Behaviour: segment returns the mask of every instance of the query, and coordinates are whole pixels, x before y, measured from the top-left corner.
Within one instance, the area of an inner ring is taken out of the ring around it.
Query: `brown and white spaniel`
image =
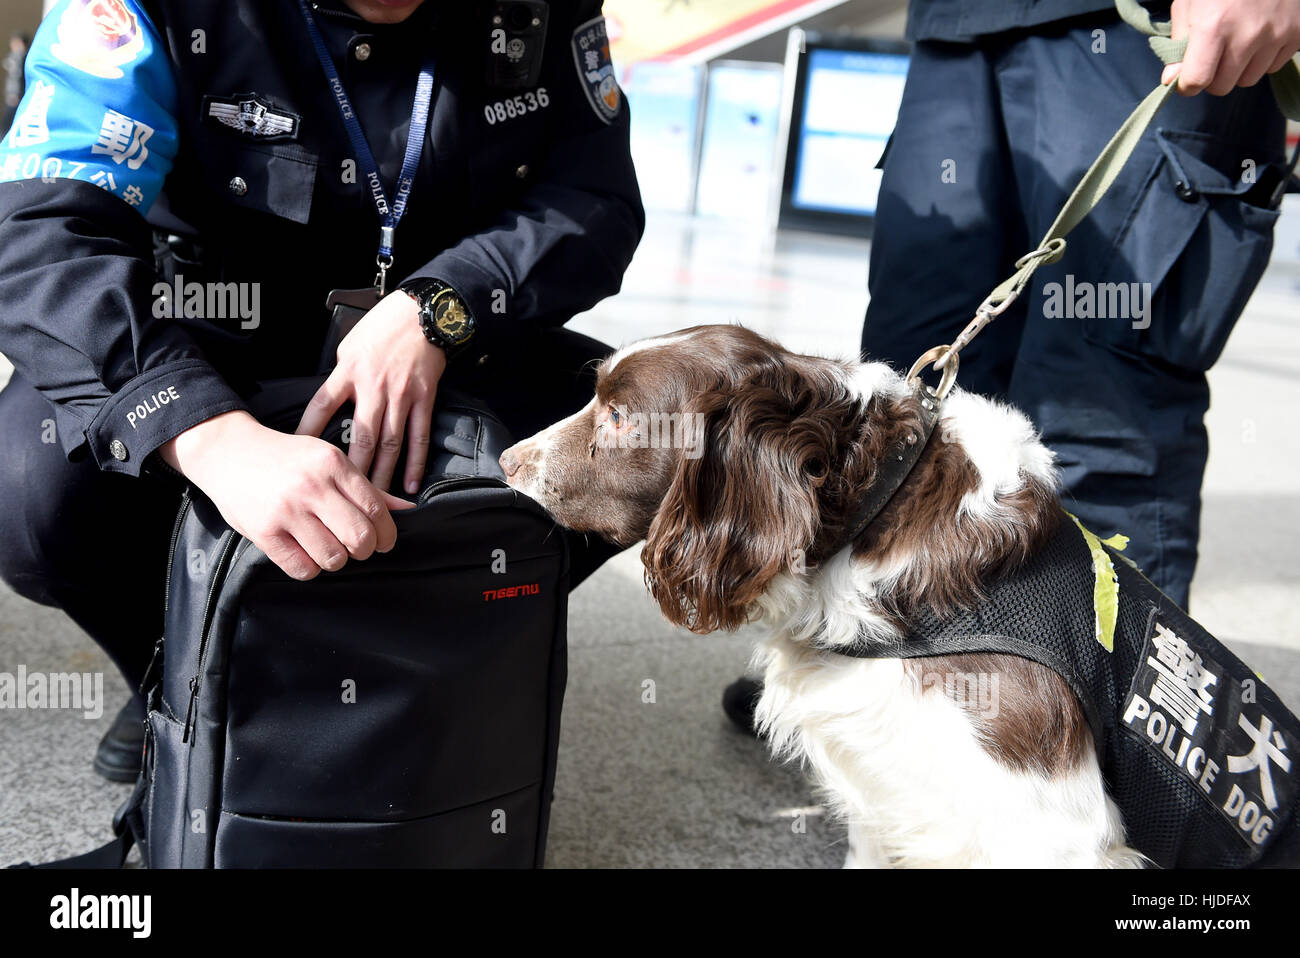
[[[701,634],[761,619],[770,633],[755,653],[765,682],[756,717],[775,754],[802,760],[850,831],[849,865],[1140,866],[1143,857],[1126,845],[1119,812],[1106,793],[1087,719],[1058,673],[1022,657],[995,654],[916,659],[862,659],[826,651],[861,641],[895,640],[914,609],[954,610],[978,602],[985,579],[1031,555],[1053,533],[1060,514],[1053,458],[1024,414],[957,388],[945,401],[936,434],[880,516],[844,546],[862,490],[871,487],[886,453],[917,428],[921,414],[914,389],[886,364],[846,362],[795,354],[740,326],[703,326],[640,342],[615,353],[599,369],[595,397],[583,410],[509,449],[501,458],[510,485],[540,502],[561,524],[627,545],[646,539],[642,554],[648,587],[668,620]],[[949,698],[935,674],[1000,674],[997,709]]]

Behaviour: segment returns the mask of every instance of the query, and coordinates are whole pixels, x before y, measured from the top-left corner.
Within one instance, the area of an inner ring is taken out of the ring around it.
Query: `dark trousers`
[[[108,653],[132,689],[138,687],[163,624],[163,604],[168,546],[182,490],[173,482],[147,475],[137,478],[101,472],[89,458],[69,463],[55,434],[53,406],[17,374],[0,395],[0,442],[6,454],[0,459],[0,576],[15,592],[35,602],[61,608]],[[489,360],[485,365],[450,371],[444,381],[489,403],[517,438],[523,438],[586,405],[594,391],[594,362],[611,352],[603,343],[563,328],[544,334],[526,358]],[[576,586],[619,549],[598,539],[570,535],[571,586]]]
[[[1209,447],[1203,420],[1210,400],[1206,377],[1267,264],[1277,212],[1268,199],[1283,167],[1284,125],[1267,83],[1222,97],[1171,98],[1104,199],[1070,235],[1064,260],[1039,270],[1018,303],[986,329],[961,356],[959,385],[1012,402],[1031,416],[1062,468],[1066,507],[1103,538],[1119,532],[1131,537],[1127,553],[1157,585],[1185,607],[1197,556],[1201,484]],[[906,369],[926,348],[952,341],[990,289],[1013,271],[1014,260],[1036,246],[1080,177],[1135,105],[1158,81],[1162,67],[1138,33],[1108,14],[962,44],[921,42],[914,49],[898,123],[886,159],[870,262],[870,301],[861,342],[866,355]]]

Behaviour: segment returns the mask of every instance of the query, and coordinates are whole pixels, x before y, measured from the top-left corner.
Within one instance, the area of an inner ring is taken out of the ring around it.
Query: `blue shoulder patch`
[[[168,58],[153,27],[134,0],[61,0],[42,22],[26,59],[27,90],[9,133],[0,143],[0,181],[70,179],[92,182],[145,213],[155,201],[174,162],[178,144],[175,83]]]
[[[572,51],[580,83],[594,112],[606,124],[613,122],[619,114],[622,103],[622,94],[617,82],[611,57],[606,22],[603,16],[598,16],[576,27],[571,38]]]

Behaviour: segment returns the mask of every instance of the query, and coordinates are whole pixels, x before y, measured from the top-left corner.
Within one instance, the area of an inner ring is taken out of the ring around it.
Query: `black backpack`
[[[211,502],[197,492],[186,495],[172,535],[164,635],[144,683],[148,709],[144,767],[134,795],[117,816],[118,841],[94,854],[119,864],[134,837],[150,867],[540,867],[543,862],[565,683],[568,558],[564,538],[539,506],[505,486],[496,459],[511,441],[505,428],[482,405],[441,392],[429,467],[415,510],[393,513],[399,535],[394,549],[307,582],[293,581],[226,523]],[[290,431],[320,379],[278,381],[251,401],[260,421]],[[346,409],[327,428],[324,438],[340,443]]]

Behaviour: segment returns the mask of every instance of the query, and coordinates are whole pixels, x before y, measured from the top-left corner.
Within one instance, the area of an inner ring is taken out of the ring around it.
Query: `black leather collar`
[[[911,473],[930,442],[940,415],[941,401],[935,390],[923,383],[916,386],[914,393],[921,421],[919,434],[912,431],[894,447],[881,463],[874,481],[868,486],[846,525],[847,530],[841,541],[828,551],[828,556],[853,543],[890,502]]]

